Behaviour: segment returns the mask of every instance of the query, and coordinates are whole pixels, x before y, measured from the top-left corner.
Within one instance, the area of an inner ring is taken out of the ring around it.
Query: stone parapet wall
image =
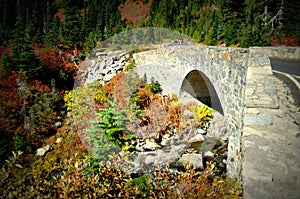
[[[267,56],[272,58],[285,59],[291,59],[300,60],[300,48],[298,47],[257,47],[251,49],[257,49],[263,52],[266,52]]]
[[[266,159],[272,159],[274,156],[273,151],[269,151],[270,143],[269,138],[275,139],[276,129],[280,129],[280,123],[277,121],[281,119],[284,122],[285,117],[280,109],[280,105],[278,101],[279,97],[277,93],[275,82],[270,61],[271,58],[300,60],[300,48],[296,47],[251,47],[249,52],[248,69],[246,81],[244,107],[243,127],[241,139],[242,163],[242,179],[245,196],[245,198],[253,198],[253,194],[262,199],[273,194],[265,190],[274,188],[274,181],[280,181],[280,179],[274,179],[274,175],[279,175],[276,166],[272,165],[268,168],[266,165],[271,163]],[[253,156],[253,152],[263,150],[254,157]],[[254,164],[254,162],[267,162],[264,164]]]

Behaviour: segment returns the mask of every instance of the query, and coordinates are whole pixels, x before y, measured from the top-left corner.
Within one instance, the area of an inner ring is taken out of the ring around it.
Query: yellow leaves
[[[205,124],[211,120],[212,116],[212,110],[206,105],[200,106],[194,105],[193,104],[190,108],[194,115],[195,122],[200,126],[204,124]]]
[[[122,151],[128,151],[128,150],[133,148],[133,146],[127,142],[124,143],[126,144],[122,146]]]
[[[102,86],[99,82],[97,82],[95,87],[96,87],[95,93],[94,94],[94,98],[95,102],[99,104],[103,104],[107,102],[107,98],[106,93]]]
[[[70,112],[73,118],[73,119],[77,119],[76,122],[82,119],[87,117],[94,112],[91,111],[94,109],[93,103],[95,92],[96,89],[94,84],[90,84],[92,85],[85,85],[85,86],[81,88],[77,88],[71,91],[66,91],[66,92],[64,96],[65,107],[66,107],[68,112]]]
[[[67,109],[67,111],[71,111],[72,109],[73,95],[73,90],[71,91],[66,91],[64,97],[63,97],[65,104],[65,105]]]

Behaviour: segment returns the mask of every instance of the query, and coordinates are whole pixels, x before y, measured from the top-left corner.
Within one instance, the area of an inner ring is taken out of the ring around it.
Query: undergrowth
[[[156,171],[133,178],[125,172],[118,170],[114,166],[101,164],[93,158],[89,157],[83,158],[75,154],[69,158],[53,164],[47,165],[48,168],[37,170],[37,168],[42,166],[42,163],[32,168],[28,175],[24,177],[20,182],[12,181],[7,178],[3,177],[0,182],[2,195],[6,198],[180,198],[184,199],[197,198],[237,198],[241,196],[241,189],[237,182],[223,178],[210,180],[209,178],[210,168],[206,168],[203,172],[197,172],[193,169],[190,169],[185,172],[175,173],[171,171],[157,169]],[[21,164],[18,163],[19,159],[22,154],[18,152],[9,159],[0,172],[1,176],[12,175],[18,176],[23,168]]]
[[[134,148],[134,139],[150,137],[156,134],[162,135],[169,132],[174,128],[181,130],[183,106],[178,100],[177,95],[162,96],[160,84],[153,79],[148,83],[141,80],[134,75],[129,77],[122,73],[113,78],[110,83],[103,86],[98,84],[89,85],[84,89],[77,89],[66,93],[64,98],[67,111],[72,115],[69,119],[77,121],[77,127],[72,124],[64,125],[59,129],[57,134],[44,141],[44,143],[53,146],[54,150],[49,152],[43,158],[35,155],[28,155],[17,152],[4,164],[0,172],[0,191],[5,198],[180,198],[184,199],[197,198],[239,198],[242,194],[241,186],[237,182],[229,180],[225,175],[213,179],[211,173],[216,172],[214,165],[207,162],[207,167],[201,172],[190,168],[183,172],[174,173],[170,170],[158,169],[136,176],[130,175],[123,169],[119,169],[122,162],[117,157],[119,152],[128,153]],[[190,109],[194,114],[195,123],[199,126],[207,124],[211,118],[211,110],[206,106],[191,105]],[[90,119],[91,111],[90,102],[99,110],[94,120]],[[138,127],[147,127],[143,135],[135,131]],[[84,136],[79,130],[85,129]],[[57,138],[61,138],[61,142],[56,142]]]

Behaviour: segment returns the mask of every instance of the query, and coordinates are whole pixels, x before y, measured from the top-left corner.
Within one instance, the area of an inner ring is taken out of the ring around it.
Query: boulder
[[[147,150],[153,150],[151,151],[158,149],[159,149],[162,147],[158,144],[157,144],[155,140],[150,138],[151,139],[146,139],[146,141],[144,145],[143,146],[144,149]]]
[[[171,146],[170,154],[171,153],[178,153],[180,156],[185,153],[188,147],[186,144],[179,144],[181,145]]]
[[[55,123],[56,128],[57,127],[61,127],[62,126],[62,122],[59,121]]]
[[[181,156],[183,154],[186,152],[187,145],[181,144],[183,145],[171,146],[170,148],[166,147],[167,148],[159,149],[154,151],[138,152],[132,154],[127,158],[132,160],[132,165],[134,166],[130,169],[129,173],[133,173],[142,171],[153,170],[156,168],[163,167],[167,167],[171,165],[175,165],[178,160]]]
[[[204,157],[207,158],[212,158],[210,159],[214,158],[214,153],[210,152],[212,151],[208,151],[204,153]]]
[[[204,168],[203,164],[202,155],[200,154],[183,154],[181,158],[177,161],[176,166],[180,167],[184,166],[186,168],[191,168],[191,166],[197,170],[203,170]]]
[[[47,145],[41,148],[37,149],[37,155],[39,156],[43,156],[49,151],[53,150],[53,148],[49,145]]]
[[[107,82],[111,80],[115,75],[113,74],[108,74],[104,76],[103,79],[103,80]]]
[[[202,142],[205,140],[204,136],[201,134],[196,134],[195,136],[191,137],[188,141],[189,144],[193,143],[197,143]]]
[[[210,127],[208,131],[207,130],[207,135],[218,138],[220,140],[227,140],[228,137],[227,132],[226,124],[224,116],[219,113],[220,112],[214,111],[213,113],[213,117],[210,123]]]
[[[212,137],[207,137],[205,141],[205,143],[204,141],[201,147],[201,151],[203,155],[204,154],[209,151],[212,151],[215,146],[217,145],[218,141],[216,138]]]

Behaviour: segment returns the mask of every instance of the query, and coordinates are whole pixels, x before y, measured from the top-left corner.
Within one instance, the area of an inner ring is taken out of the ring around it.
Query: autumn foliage
[[[24,56],[17,55],[9,50],[9,48],[1,47],[1,53],[7,53],[2,57],[1,66],[6,65],[8,69],[1,67],[0,82],[0,132],[2,137],[0,147],[0,155],[3,161],[12,150],[17,150],[30,151],[37,148],[45,138],[54,134],[57,129],[54,124],[61,118],[64,108],[62,105],[62,92],[73,87],[74,80],[77,69],[76,65],[72,61],[72,51],[68,52],[56,51],[43,48],[36,46],[31,47],[24,47],[25,51],[21,51]],[[31,62],[38,64],[33,67],[39,68],[39,73],[32,76],[31,69],[21,65],[30,62],[30,56],[26,57],[27,49],[30,54],[30,49],[34,49],[35,58],[38,62]],[[20,64],[20,66],[15,66],[12,64]],[[20,50],[22,47],[18,47]]]

